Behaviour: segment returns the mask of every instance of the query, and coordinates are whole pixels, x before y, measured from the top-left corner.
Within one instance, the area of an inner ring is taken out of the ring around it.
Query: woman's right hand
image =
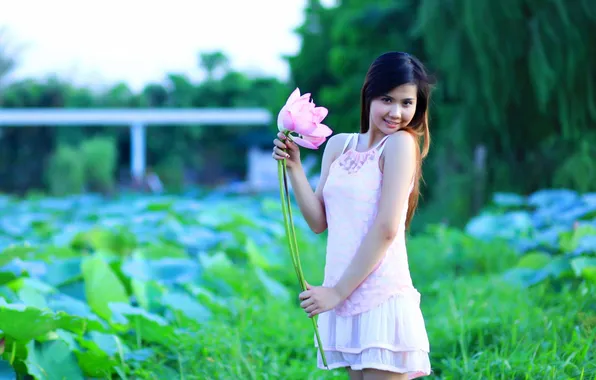
[[[291,169],[292,168],[297,167],[301,164],[300,157],[300,153],[299,148],[297,144],[293,142],[288,140],[284,133],[279,132],[277,136],[279,137],[274,140],[274,146],[272,156],[275,160],[279,160],[286,159],[286,166]]]

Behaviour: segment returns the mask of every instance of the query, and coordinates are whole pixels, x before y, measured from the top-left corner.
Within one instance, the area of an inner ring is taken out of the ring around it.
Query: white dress
[[[318,326],[329,369],[347,367],[356,370],[371,368],[408,374],[409,379],[430,375],[429,344],[424,320],[420,307],[420,294],[413,286],[409,271],[405,241],[405,218],[408,206],[406,200],[402,212],[402,224],[398,234],[378,265],[347,299],[334,309],[319,315]],[[334,286],[352,259],[376,216],[382,181],[382,174],[378,168],[378,163],[386,138],[367,152],[358,152],[351,148],[346,149],[352,141],[356,144],[358,134],[348,137],[341,155],[331,166],[323,192],[327,217],[328,235],[324,286]],[[320,369],[325,369],[319,352],[317,364]]]

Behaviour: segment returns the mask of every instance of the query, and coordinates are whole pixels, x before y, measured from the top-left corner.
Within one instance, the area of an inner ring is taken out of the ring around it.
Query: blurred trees
[[[203,68],[206,71],[208,79],[214,79],[214,72],[219,69],[226,69],[229,63],[228,57],[223,53],[219,51],[209,52],[200,53],[199,58],[199,66]]]
[[[183,74],[170,73],[163,83],[150,83],[138,94],[122,83],[101,92],[75,86],[57,78],[25,79],[7,84],[1,89],[0,107],[7,108],[128,108],[155,107],[159,108],[252,107],[266,108],[276,113],[289,93],[288,87],[276,78],[248,76],[230,69],[226,55],[221,52],[201,53],[198,64],[207,73],[207,79],[196,84]],[[118,128],[97,126],[80,128],[64,127],[40,127],[0,127],[0,192],[24,193],[33,189],[55,189],[53,193],[62,194],[67,191],[59,184],[60,178],[52,180],[50,176],[61,168],[72,168],[73,178],[69,179],[73,189],[83,188],[87,190],[112,189],[120,172],[125,180],[129,173],[130,155],[130,138],[128,126]],[[273,137],[270,126],[248,128],[217,126],[184,126],[176,128],[169,126],[151,126],[147,132],[147,160],[149,169],[158,173],[171,188],[179,188],[184,177],[191,177],[204,184],[228,178],[237,179],[243,175],[245,151],[252,144],[270,144]],[[79,174],[82,163],[84,174],[96,173],[94,178],[82,179]],[[9,56],[0,54],[0,62],[10,62]],[[91,137],[97,137],[93,143],[85,144]],[[112,161],[114,168],[104,167]],[[70,158],[82,162],[67,162]],[[99,184],[97,177],[103,179]]]
[[[326,9],[313,0],[307,6],[305,22],[297,31],[303,42],[301,50],[289,60],[296,85],[312,92],[316,101],[330,108],[329,125],[337,132],[357,131],[359,127],[359,93],[367,68],[377,55],[390,50],[407,51],[421,58],[438,80],[431,111],[432,150],[425,168],[426,188],[423,203],[430,217],[442,217],[455,222],[463,220],[480,206],[492,192],[509,190],[526,193],[545,187],[568,187],[583,191],[596,191],[596,73],[593,69],[596,63],[596,2],[588,0],[560,1],[512,0],[496,1],[474,0],[383,0],[372,3],[364,0],[342,0],[337,7]]]
[[[582,191],[596,191],[596,50],[596,2],[588,0],[498,0],[381,0],[374,2],[362,0],[339,0],[336,7],[325,8],[316,0],[308,0],[304,22],[296,31],[302,41],[300,51],[288,58],[293,83],[282,83],[272,78],[255,78],[230,70],[227,57],[222,52],[203,52],[198,55],[197,64],[207,73],[205,81],[193,84],[185,75],[169,74],[165,83],[152,83],[137,94],[122,83],[100,94],[56,79],[25,80],[5,86],[1,95],[1,107],[268,107],[275,115],[293,87],[312,93],[316,102],[329,108],[328,123],[336,133],[359,130],[359,94],[366,70],[376,56],[388,50],[403,50],[419,56],[438,80],[431,107],[432,150],[425,166],[426,184],[420,211],[428,217],[416,220],[444,218],[455,223],[463,221],[480,207],[494,191],[514,191],[524,193],[547,187],[567,187]],[[181,178],[171,167],[190,167],[202,178],[241,174],[243,162],[238,150],[251,143],[270,143],[270,132],[257,134],[234,128],[232,133],[226,128],[158,128],[150,128],[147,158],[164,177]],[[61,143],[75,146],[88,137],[99,134],[114,139],[118,149],[118,169],[128,170],[128,129],[98,128],[3,128],[0,137],[0,190],[21,191],[31,187],[44,187],[39,179],[49,156]],[[63,150],[61,158],[73,156],[69,150]]]

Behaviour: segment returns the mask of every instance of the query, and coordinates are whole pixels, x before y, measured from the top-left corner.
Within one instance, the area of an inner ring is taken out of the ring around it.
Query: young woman
[[[404,232],[409,226],[418,202],[422,160],[428,152],[430,137],[427,117],[430,93],[429,79],[422,64],[413,56],[400,52],[389,52],[378,57],[369,68],[361,93],[361,116],[359,133],[335,135],[329,139],[324,150],[320,182],[313,193],[302,168],[298,147],[280,133],[274,143],[273,159],[286,159],[290,178],[300,210],[312,230],[317,233],[328,230],[324,284],[310,287],[300,294],[301,306],[310,317],[319,315],[319,330],[329,368],[347,367],[351,379],[412,379],[430,374],[429,344],[420,304],[420,296],[410,277]],[[319,354],[318,367],[324,368]]]

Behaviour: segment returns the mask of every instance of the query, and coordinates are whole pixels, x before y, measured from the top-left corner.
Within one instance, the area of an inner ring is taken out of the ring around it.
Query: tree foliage
[[[287,58],[291,71],[291,83],[281,83],[273,78],[253,78],[230,69],[227,57],[221,52],[203,52],[197,55],[198,64],[206,73],[204,82],[193,83],[183,75],[172,72],[164,83],[152,83],[137,94],[122,83],[100,94],[56,79],[22,81],[5,86],[1,95],[1,107],[267,107],[274,115],[295,86],[313,94],[316,102],[329,108],[330,113],[326,121],[336,133],[358,130],[360,91],[367,68],[375,57],[388,50],[407,51],[419,57],[438,80],[431,104],[432,150],[424,166],[426,183],[420,208],[432,218],[434,213],[455,222],[464,220],[480,208],[494,190],[528,193],[544,187],[567,187],[583,191],[596,191],[596,181],[591,177],[596,159],[596,46],[596,2],[589,0],[449,0],[381,0],[374,2],[362,0],[339,0],[335,7],[323,7],[318,0],[307,0],[304,22],[295,30],[303,44],[298,52]],[[58,142],[77,144],[88,136],[100,133],[114,137],[118,145],[120,170],[128,165],[128,130],[98,128],[3,128],[0,137],[0,190],[21,190],[38,185],[48,155],[55,150]],[[165,164],[175,162],[198,170],[203,175],[220,176],[230,172],[239,174],[242,161],[226,153],[253,143],[270,144],[270,134],[226,133],[226,129],[154,128],[148,143],[149,162]],[[9,63],[14,61],[3,57],[0,62]],[[219,163],[204,166],[200,162]]]
[[[523,0],[486,1],[470,0],[390,0],[371,3],[363,0],[345,0],[330,8],[321,8],[316,0],[309,3],[304,24],[298,31],[303,41],[301,49],[290,61],[296,84],[306,91],[313,89],[320,103],[330,107],[329,123],[336,132],[355,131],[359,128],[359,96],[365,73],[373,59],[384,51],[395,50],[407,51],[421,58],[438,80],[431,107],[431,129],[433,144],[425,170],[426,184],[425,199],[439,214],[466,217],[480,207],[490,193],[497,191],[516,191],[528,193],[543,187],[565,186],[588,191],[596,191],[596,182],[581,180],[582,174],[596,158],[596,72],[592,69],[596,63],[596,46],[593,41],[596,30],[596,3],[588,0],[561,1]],[[319,17],[327,22],[314,39],[308,32],[306,26]],[[307,69],[315,72],[314,78],[324,72],[324,81],[314,82],[303,73]],[[296,67],[301,63],[314,61],[320,66]],[[589,141],[579,149],[581,141]]]
[[[0,108],[138,108],[155,107],[160,108],[257,107],[276,112],[284,102],[289,90],[286,84],[273,77],[250,77],[227,67],[228,58],[221,52],[202,53],[200,65],[207,75],[205,80],[195,83],[183,74],[175,73],[168,74],[165,81],[150,83],[137,93],[122,82],[102,91],[94,91],[85,87],[76,86],[60,78],[24,79],[7,84],[1,91]],[[166,178],[182,178],[187,170],[198,183],[206,184],[221,181],[223,177],[240,178],[245,171],[244,154],[249,145],[271,143],[272,135],[269,125],[261,129],[218,126],[203,126],[199,128],[188,126],[173,128],[169,126],[149,127],[147,138],[147,160],[150,170],[163,173]],[[0,127],[0,192],[12,192],[23,193],[33,189],[48,189],[52,183],[45,174],[51,167],[51,154],[60,153],[63,161],[72,156],[65,153],[73,151],[65,148],[58,152],[58,147],[77,147],[92,136],[103,136],[114,142],[118,152],[117,171],[115,175],[128,173],[130,160],[130,134],[126,125],[120,128],[98,126],[81,128],[61,127],[49,127],[41,125],[28,128]],[[0,62],[9,60],[0,56]]]

